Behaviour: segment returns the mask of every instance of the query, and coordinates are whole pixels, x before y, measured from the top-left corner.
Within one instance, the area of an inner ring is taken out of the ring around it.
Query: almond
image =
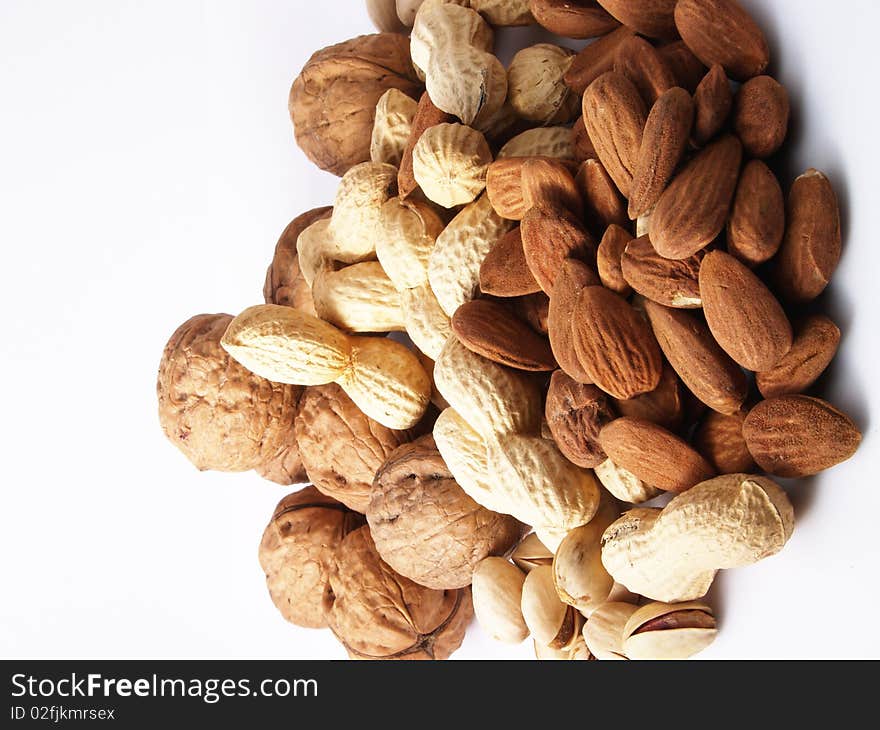
[[[682,39],[698,58],[708,67],[717,63],[723,66],[728,75],[740,82],[763,73],[769,62],[769,50],[767,42],[760,28],[746,11],[734,0],[679,0],[674,11],[675,24]]]
[[[632,36],[621,43],[616,50],[613,67],[614,71],[620,73],[630,79],[639,91],[646,104],[650,107],[662,93],[675,86],[675,77],[663,58],[649,42],[638,36]]]
[[[769,473],[782,477],[801,477],[816,474],[849,458],[854,454],[861,440],[859,429],[849,417],[821,399],[800,395],[785,395],[760,402],[748,413],[743,426],[743,434],[750,452],[760,467]]]
[[[683,423],[685,406],[682,391],[681,382],[675,372],[668,364],[664,364],[659,384],[653,391],[624,400],[615,400],[614,403],[619,415],[651,421],[671,431],[677,431]]]
[[[410,136],[404,151],[398,172],[398,183],[399,197],[404,200],[418,188],[413,171],[413,151],[425,130],[441,123],[448,123],[456,121],[455,117],[442,111],[434,105],[427,92],[424,92],[420,98],[417,111],[412,123]]]
[[[838,264],[841,253],[841,239],[840,218],[837,198],[827,178],[819,171],[811,169],[795,180],[789,193],[786,209],[787,226],[777,261],[776,284],[780,293],[784,298],[794,302],[804,302],[812,300],[824,290]]]
[[[593,145],[586,130],[582,115],[580,115],[574,123],[572,129],[572,145],[574,149],[576,160],[583,161],[590,159],[595,159],[597,156]]]
[[[628,38],[633,36],[634,32],[625,26],[621,26],[610,33],[589,44],[576,55],[564,77],[565,83],[574,91],[579,94],[583,94],[593,81],[606,72],[612,69],[615,54],[619,45]]]
[[[628,244],[621,260],[622,275],[628,284],[636,291],[651,300],[666,306],[680,308],[698,308],[702,306],[698,277],[701,263],[705,254],[703,250],[685,259],[667,259],[659,255],[654,249],[648,236],[642,236]]]
[[[596,252],[596,244],[577,216],[563,209],[553,206],[539,205],[529,209],[521,223],[522,245],[526,261],[531,272],[543,291],[549,294],[565,259],[571,257],[595,262]]]
[[[488,300],[473,300],[460,306],[452,317],[452,329],[459,341],[468,349],[494,362],[521,370],[534,371],[544,371],[556,369],[556,364],[547,341],[514,315],[502,304]]]
[[[791,326],[780,304],[759,278],[743,264],[732,256],[722,251],[712,251],[706,255],[700,268],[699,282],[704,311],[709,328],[718,344],[742,367],[758,372],[769,369],[776,365],[791,348],[792,340]]]
[[[588,286],[580,291],[571,322],[575,351],[581,365],[594,384],[615,398],[626,399],[655,389],[659,383],[662,367],[662,357],[656,340],[647,323],[622,297],[601,286]]]
[[[785,207],[783,193],[776,177],[766,164],[759,160],[751,160],[744,167],[737,186],[727,226],[727,251],[751,268],[772,259],[780,247],[785,229]]]
[[[574,348],[572,322],[579,295],[583,288],[600,284],[599,279],[590,267],[578,260],[568,259],[563,263],[551,292],[548,316],[548,333],[552,351],[562,370],[573,379],[582,383],[590,383],[591,379],[581,365]]]
[[[538,24],[554,34],[575,39],[584,39],[602,36],[616,29],[621,24],[594,2],[587,0],[531,0],[529,4],[531,12]]]
[[[656,38],[675,38],[677,34],[674,19],[674,10],[677,0],[598,0],[599,4],[615,18],[628,27],[643,35]]]
[[[703,64],[681,40],[662,45],[657,49],[676,78],[676,85],[686,89],[690,93],[694,93],[707,70]]]
[[[627,297],[632,290],[622,274],[621,265],[621,257],[626,247],[633,239],[629,232],[620,226],[612,224],[607,228],[599,245],[597,253],[597,268],[600,280],[603,285],[621,296]]]
[[[545,417],[552,436],[563,455],[573,463],[584,468],[592,468],[604,462],[607,458],[598,441],[599,432],[604,425],[615,418],[606,394],[593,385],[579,383],[558,369],[552,374],[546,400]]]
[[[560,160],[542,157],[534,157],[523,160],[521,175],[522,195],[526,209],[542,204],[556,205],[570,212],[579,218],[583,216],[583,206],[580,194],[568,165]]]
[[[518,316],[526,322],[534,331],[544,335],[548,335],[549,298],[544,292],[540,291],[533,294],[521,296],[514,299],[514,309]]]
[[[722,414],[711,410],[706,416],[696,431],[694,437],[694,446],[720,474],[751,473],[756,470],[756,465],[747,447],[742,431],[745,413]]]
[[[583,98],[583,115],[586,128],[601,162],[623,195],[628,197],[638,156],[647,115],[647,109],[638,90],[630,80],[621,74],[611,71],[597,78],[587,89]]]
[[[688,92],[679,87],[673,87],[661,95],[653,105],[647,119],[633,175],[633,180],[629,198],[628,215],[633,220],[651,211],[659,199],[681,160],[687,145],[694,117],[694,104]]]
[[[625,201],[600,161],[596,159],[587,159],[579,168],[575,180],[585,206],[585,220],[589,229],[598,235],[610,225],[616,224],[624,227],[629,224]]]
[[[695,315],[681,310],[665,307],[650,301],[645,301],[644,306],[659,345],[670,364],[688,388],[698,400],[718,412],[729,414],[738,411],[745,399],[748,389],[748,382],[742,370],[718,345],[703,321]]]
[[[498,215],[509,220],[521,220],[534,201],[524,198],[523,177],[523,169],[527,162],[533,163],[533,181],[538,174],[548,174],[547,170],[552,170],[554,187],[552,196],[560,198],[566,206],[573,206],[575,210],[579,210],[581,205],[580,195],[571,178],[574,171],[570,162],[547,157],[505,157],[490,163],[487,173],[487,193],[493,208]],[[534,166],[536,161],[544,164]],[[552,195],[549,190],[546,195]]]
[[[483,261],[479,274],[480,289],[483,293],[501,297],[514,297],[533,293],[541,290],[527,264],[523,251],[520,229],[517,227],[500,238],[490,250]]]
[[[707,74],[701,80],[694,93],[695,116],[692,134],[692,139],[697,146],[703,146],[721,131],[730,115],[733,105],[733,95],[728,77],[720,64],[714,64]]]
[[[770,76],[757,76],[744,83],[740,88],[735,99],[733,118],[734,128],[746,151],[751,157],[762,158],[768,157],[780,148],[786,137],[789,118],[789,99],[785,88]]]
[[[715,470],[703,457],[682,439],[658,425],[641,419],[621,417],[602,427],[599,437],[600,445],[614,464],[625,469],[642,481],[665,491],[681,492],[716,475]]]
[[[798,330],[788,353],[771,369],[756,375],[756,385],[765,398],[801,393],[808,389],[822,374],[835,356],[840,340],[840,330],[831,319],[823,315],[813,315],[804,320]]]
[[[714,240],[722,230],[726,221],[738,178],[742,152],[741,143],[731,135],[726,135],[706,147],[694,157],[672,181],[662,194],[651,216],[649,233],[652,244],[661,256],[679,259],[691,256]]]

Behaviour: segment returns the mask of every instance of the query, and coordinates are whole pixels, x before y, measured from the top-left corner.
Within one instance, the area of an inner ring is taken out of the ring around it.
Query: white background
[[[0,507],[0,657],[343,657],[330,632],[299,629],[283,622],[268,598],[256,556],[262,529],[285,490],[250,474],[199,473],[163,438],[156,417],[155,372],[164,342],[178,324],[197,312],[235,312],[260,301],[264,273],[278,235],[294,214],[332,202],[336,179],[313,168],[295,146],[286,107],[289,84],[313,50],[371,30],[361,1],[231,0],[4,0],[0,5],[0,221],[2,324],[2,503]],[[872,616],[880,596],[877,516],[880,512],[878,347],[880,252],[874,223],[879,208],[876,55],[880,6],[868,0],[751,0],[773,48],[774,70],[788,87],[795,112],[792,173],[811,165],[827,171],[842,200],[846,252],[827,301],[844,334],[828,396],[863,426],[865,439],[856,459],[791,490],[798,517],[794,538],[782,554],[757,566],[721,575],[711,595],[723,629],[705,657],[880,657],[880,631]],[[531,647],[492,644],[472,625],[458,658],[531,656]]]

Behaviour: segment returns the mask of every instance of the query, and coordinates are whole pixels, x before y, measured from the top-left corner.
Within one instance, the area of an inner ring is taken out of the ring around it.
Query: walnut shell
[[[272,601],[286,620],[298,625],[311,628],[322,628],[328,626],[324,617],[323,600],[327,582],[328,566],[336,547],[347,534],[363,524],[362,516],[349,510],[339,502],[322,494],[312,485],[288,495],[279,502],[264,532],[259,549],[259,562],[266,575],[266,581]]]
[[[414,431],[390,429],[367,417],[338,385],[332,384],[308,387],[303,394],[295,422],[296,437],[308,477],[321,492],[338,500],[350,508],[362,513],[366,511],[375,474],[392,452],[399,446],[413,439]]]
[[[523,526],[512,517],[491,511],[481,506],[465,493],[455,480],[437,449],[432,435],[427,434],[395,450],[376,474],[366,515],[378,553],[394,570],[422,585],[432,588],[458,588],[470,585],[475,566],[485,557],[503,555],[515,545],[523,533]]]
[[[460,646],[473,612],[469,588],[449,590],[435,590],[424,587],[396,573],[380,557],[371,538],[369,528],[364,526],[348,534],[337,547],[330,565],[328,585],[324,597],[325,616],[332,631],[345,647],[352,659],[446,659]]]
[[[257,469],[265,477],[284,484],[304,481],[305,476],[299,460],[294,430],[294,417],[302,390],[300,386],[275,383],[253,374],[231,358],[219,343],[233,316],[226,314],[201,314],[190,319],[178,328],[165,346],[158,373],[157,390],[160,423],[166,435],[198,469],[237,472]]]
[[[356,164],[369,160],[374,117],[379,99],[389,88],[396,88],[415,99],[419,97],[422,87],[410,59],[408,37],[394,33],[363,35],[323,49],[313,54],[292,85],[289,98],[289,109],[297,142],[305,154],[319,167],[340,176]]]
[[[310,210],[293,219],[283,231],[276,245],[273,259],[267,270],[263,292],[265,303],[290,306],[317,316],[310,288],[300,269],[297,251],[297,243],[300,233],[317,221],[327,219],[331,216],[333,209],[331,205]]]

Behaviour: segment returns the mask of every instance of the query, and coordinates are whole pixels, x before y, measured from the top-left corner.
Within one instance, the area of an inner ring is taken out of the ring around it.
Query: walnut
[[[335,548],[347,534],[363,524],[363,517],[333,499],[322,494],[312,485],[288,495],[279,502],[264,532],[259,549],[259,562],[266,576],[267,585],[272,601],[286,620],[298,625],[311,628],[327,627],[323,607],[323,597],[327,582],[327,569]]]
[[[309,478],[320,491],[338,500],[350,508],[362,513],[366,510],[375,473],[394,449],[416,437],[412,430],[393,430],[382,425],[363,414],[338,384],[331,384],[307,387],[303,395],[295,422],[295,431],[304,466]]]
[[[289,108],[297,142],[306,155],[321,168],[340,176],[356,164],[369,160],[372,132],[376,107],[380,97],[390,88],[396,88],[417,100],[423,90],[410,58],[408,37],[394,33],[381,33],[361,36],[323,49],[313,54],[292,85],[289,100]]]
[[[303,389],[299,386],[274,383],[252,373],[232,359],[220,345],[220,340],[233,316],[226,314],[204,314],[193,317],[178,328],[165,346],[159,369],[157,384],[160,423],[166,435],[198,469],[238,472],[256,469],[262,476],[282,484],[290,484],[306,480],[294,434],[294,416]]]
[[[435,445],[432,435],[428,434],[396,449],[376,474],[366,515],[378,553],[396,571],[422,585],[436,589],[465,587],[470,584],[475,566],[485,557],[503,555],[518,542],[523,533],[523,526],[513,517],[496,513],[481,506],[465,493],[452,476]]]
[[[436,590],[421,586],[397,573],[380,558],[366,525],[348,534],[337,547],[330,565],[328,585],[324,597],[324,610],[328,625],[353,659],[446,659],[460,646],[473,612],[469,588],[449,590]]]
[[[333,210],[332,206],[311,209],[292,220],[282,233],[276,245],[273,259],[267,270],[263,294],[266,303],[290,306],[317,316],[310,288],[300,270],[297,251],[297,241],[301,232],[317,221],[329,218]]]

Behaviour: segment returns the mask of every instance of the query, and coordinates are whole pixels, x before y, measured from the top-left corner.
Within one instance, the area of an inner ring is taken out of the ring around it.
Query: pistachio
[[[717,631],[715,618],[710,607],[700,602],[672,603],[651,602],[641,607],[630,616],[624,628],[623,646],[625,655],[631,659],[685,659],[701,651],[714,641]]]

